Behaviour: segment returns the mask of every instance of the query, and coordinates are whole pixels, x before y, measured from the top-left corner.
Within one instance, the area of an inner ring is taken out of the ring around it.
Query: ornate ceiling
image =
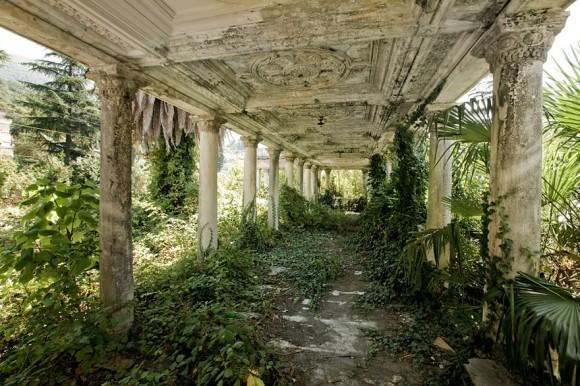
[[[350,168],[364,167],[373,151],[391,138],[394,125],[445,80],[445,84],[435,103],[448,104],[464,93],[487,72],[487,64],[470,53],[487,32],[498,14],[535,8],[566,7],[568,0],[201,0],[3,0],[0,4],[0,25],[81,60],[90,66],[121,61],[144,73],[150,81],[147,91],[193,113],[217,113],[226,116],[229,127],[243,134],[261,136],[267,145],[276,145],[323,166]]]

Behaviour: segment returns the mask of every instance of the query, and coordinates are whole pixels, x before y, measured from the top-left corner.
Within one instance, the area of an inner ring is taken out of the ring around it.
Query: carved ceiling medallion
[[[345,78],[348,74],[350,70],[350,60],[348,57],[329,50],[319,49],[303,49],[298,50],[278,52],[262,58],[256,61],[252,66],[251,70],[253,75],[258,79],[274,86],[297,88],[322,87],[332,85]]]

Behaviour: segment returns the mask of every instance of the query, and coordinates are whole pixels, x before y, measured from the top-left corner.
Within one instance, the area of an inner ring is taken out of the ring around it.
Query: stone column
[[[490,202],[496,205],[490,217],[489,236],[489,252],[491,256],[502,257],[507,266],[506,277],[514,277],[519,270],[536,276],[539,270],[542,148],[542,67],[554,38],[564,24],[567,13],[559,9],[527,11],[497,18],[493,33],[479,52],[488,62],[493,76],[493,112],[490,157]],[[502,243],[508,239],[513,242],[506,258],[502,249]],[[509,229],[500,237],[503,223],[509,225]]]
[[[330,188],[331,184],[331,169],[329,168],[325,168],[324,171],[326,180],[325,185],[325,190],[327,190]]]
[[[449,140],[439,139],[434,131],[430,133],[429,158],[429,175],[427,216],[426,229],[432,229],[443,228],[451,222],[451,211],[449,207],[443,204],[443,198],[451,196],[452,182],[452,149],[453,141]],[[449,248],[445,247],[441,253],[437,261],[433,249],[428,253],[427,259],[435,264],[441,269],[446,268],[449,264],[450,257],[449,252]]]
[[[309,162],[305,162],[304,164],[303,181],[303,194],[306,199],[309,200],[311,199],[311,192],[312,194],[311,185],[311,168],[312,164]]]
[[[319,180],[318,176],[319,172],[319,167],[316,165],[312,165],[311,168],[311,186],[310,184],[311,192],[310,198],[312,201],[316,201],[318,197],[319,189]]]
[[[294,187],[294,164],[295,156],[291,154],[286,154],[285,157],[285,166],[286,184],[290,187]]]
[[[256,176],[256,187],[257,191],[259,191],[261,187],[261,169],[257,169]]]
[[[296,164],[297,168],[296,183],[296,188],[298,192],[303,193],[304,179],[304,160],[302,159],[297,159]]]
[[[257,171],[256,167],[257,163],[257,146],[260,140],[256,138],[244,137],[243,140],[245,146],[244,165],[243,190],[243,215],[246,215],[253,220],[255,220],[256,214],[256,188],[257,184],[256,181]]]
[[[132,103],[139,86],[130,73],[122,66],[113,65],[90,69],[89,76],[95,81],[101,97],[101,147],[100,158],[101,162],[100,185],[100,241],[101,255],[99,267],[100,273],[100,295],[106,313],[110,319],[110,332],[117,334],[126,333],[132,325],[134,316],[134,287],[132,269],[133,263],[132,259],[131,182],[133,128]]]
[[[281,150],[278,148],[269,148],[270,167],[269,168],[269,192],[268,215],[268,226],[272,229],[279,230],[279,196],[280,192],[279,181],[279,159]]]
[[[198,227],[198,240],[199,260],[203,262],[203,257],[211,250],[217,249],[218,245],[217,210],[217,184],[219,129],[222,123],[220,119],[214,116],[208,116],[197,122],[199,130],[199,146],[200,152],[199,175],[199,204]]]

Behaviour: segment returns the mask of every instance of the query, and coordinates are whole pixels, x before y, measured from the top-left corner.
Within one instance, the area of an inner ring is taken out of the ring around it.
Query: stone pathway
[[[284,301],[284,291],[282,291],[276,317],[269,328],[270,345],[291,367],[293,376],[297,385],[317,386],[322,385],[347,386],[380,385],[384,386],[401,385],[420,385],[419,375],[413,369],[411,363],[384,357],[369,357],[370,342],[365,334],[365,330],[381,330],[385,332],[400,330],[405,322],[405,316],[395,312],[391,313],[387,311],[364,313],[359,312],[354,306],[357,297],[364,293],[369,284],[362,280],[362,274],[352,262],[344,262],[344,274],[330,286],[329,290],[316,311],[312,311],[308,298],[300,302]]]

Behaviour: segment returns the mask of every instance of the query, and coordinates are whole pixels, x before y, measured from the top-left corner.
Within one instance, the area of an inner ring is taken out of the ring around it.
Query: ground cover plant
[[[266,270],[263,274],[268,275],[270,269],[281,268],[281,271],[272,282],[276,283],[280,279],[289,283],[297,290],[295,301],[301,301],[305,299],[310,299],[310,304],[314,307],[318,306],[321,297],[327,292],[329,283],[338,277],[341,271],[339,255],[334,254],[332,250],[319,247],[328,244],[329,240],[334,240],[335,231],[315,230],[306,230],[298,228],[287,232],[277,246],[266,254],[261,254],[261,260]]]

